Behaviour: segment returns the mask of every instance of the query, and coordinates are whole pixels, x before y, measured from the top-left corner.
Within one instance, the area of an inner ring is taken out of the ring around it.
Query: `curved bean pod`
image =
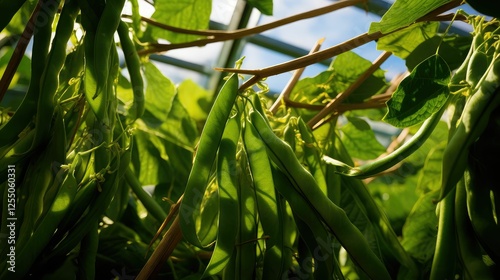
[[[105,89],[108,82],[109,69],[110,65],[109,62],[110,54],[109,52],[113,46],[114,41],[113,38],[121,20],[121,14],[125,1],[126,0],[108,0],[100,17],[95,35],[94,48],[94,66],[100,65],[95,68],[96,82],[97,84],[96,91],[91,99],[95,99],[99,95],[101,91]]]
[[[255,129],[248,120],[246,120],[243,135],[244,145],[252,175],[260,221],[264,230],[264,234],[270,236],[266,241],[266,247],[270,248],[275,244],[278,230],[278,225],[277,221],[278,217],[278,211],[275,190],[271,172],[271,168],[264,144],[261,141]]]
[[[204,192],[208,183],[214,161],[222,136],[226,123],[238,94],[238,80],[237,75],[231,75],[222,88],[216,99],[207,119],[200,138],[197,150],[194,156],[192,169],[191,169],[181,205],[179,210],[180,216],[179,222],[185,239],[190,243],[201,248],[202,246],[196,232],[196,209],[198,209],[203,197]]]
[[[132,113],[132,119],[134,120],[141,117],[144,113],[145,107],[144,85],[143,78],[141,72],[141,63],[133,42],[129,36],[129,30],[128,26],[125,22],[121,21],[118,27],[118,33],[125,60],[130,77],[131,84],[134,98],[133,105],[131,109]]]
[[[201,278],[204,278],[218,273],[224,269],[233,254],[238,229],[235,225],[239,224],[239,218],[237,214],[239,209],[238,190],[238,170],[236,164],[236,155],[238,142],[240,134],[240,115],[238,114],[228,120],[220,144],[217,160],[217,182],[219,198],[218,229],[215,247],[211,258]]]

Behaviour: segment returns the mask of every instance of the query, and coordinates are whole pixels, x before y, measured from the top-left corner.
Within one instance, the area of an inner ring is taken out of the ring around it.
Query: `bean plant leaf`
[[[273,13],[273,1],[271,0],[247,0],[248,4],[256,8],[263,14],[268,15],[272,15]]]
[[[179,99],[182,104],[192,118],[196,121],[204,121],[207,117],[210,110],[211,104],[212,94],[191,80],[186,80],[178,85],[178,93]]]
[[[408,69],[412,70],[420,63],[430,56],[434,55],[438,49],[439,50],[439,54],[447,63],[451,69],[456,69],[462,64],[470,48],[472,36],[463,36],[453,35],[444,37],[436,35],[421,43],[406,57],[405,62]]]
[[[396,0],[386,13],[383,16],[380,22],[373,22],[370,26],[369,33],[380,32],[386,34],[399,28],[407,26],[415,22],[419,18],[439,7],[451,1],[452,0]]]
[[[437,33],[439,26],[439,22],[421,22],[413,25],[409,27],[380,38],[377,43],[377,49],[391,52],[395,55],[403,59],[404,59],[419,45],[423,42],[429,38],[433,37]]]
[[[320,105],[325,103],[338,95],[339,93],[344,91],[362,75],[373,63],[353,52],[346,52],[338,55],[327,70],[322,72],[316,76],[302,79],[295,86],[290,96],[292,100],[305,103]],[[367,78],[356,90],[354,90],[344,102],[348,103],[361,102],[366,99],[385,90],[387,84],[385,80],[385,74],[383,70],[377,69],[374,73]]]
[[[161,23],[181,28],[196,30],[203,29],[207,29],[210,17],[212,5],[212,0],[184,0],[182,1],[155,1],[155,11],[152,16],[153,19]],[[158,39],[164,39],[169,41],[172,43],[178,43],[190,41],[198,38],[197,36],[182,34],[169,31],[148,25],[148,28],[153,38]]]
[[[347,124],[341,127],[341,140],[352,157],[365,160],[371,159],[375,158],[385,151],[384,146],[380,144],[376,138],[374,133],[369,124],[364,120],[360,118],[353,117],[349,117]]]
[[[403,228],[403,236],[402,245],[409,254],[420,263],[427,264],[430,262],[433,255],[436,244],[437,226],[438,221],[435,213],[436,205],[433,201],[438,198],[440,192],[429,192],[418,199],[410,213]]]
[[[433,55],[415,67],[411,74],[402,81],[391,98],[387,103],[388,111],[383,120],[392,125],[398,127],[408,127],[419,123],[423,121],[439,110],[445,103],[449,94],[448,84],[450,79],[450,70],[445,60],[440,55]]]

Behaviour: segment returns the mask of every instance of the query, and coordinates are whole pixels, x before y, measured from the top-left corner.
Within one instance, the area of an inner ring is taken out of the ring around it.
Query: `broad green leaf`
[[[210,111],[212,95],[211,93],[200,86],[193,81],[188,79],[179,84],[177,90],[179,99],[184,108],[185,108],[191,117],[196,121],[202,121],[206,120],[209,111]]]
[[[418,194],[414,191],[417,184],[419,167],[410,162],[405,161],[399,168],[391,173],[381,176],[369,183],[368,188],[371,194],[379,205],[382,207],[388,218],[395,232],[399,235],[407,217],[418,198]]]
[[[453,35],[444,37],[437,35],[426,40],[417,46],[406,58],[405,62],[408,69],[412,70],[420,63],[437,52],[439,46],[439,54],[447,63],[451,69],[456,69],[462,64],[470,48],[472,36],[463,36]]]
[[[348,117],[348,123],[340,128],[341,132],[341,140],[352,157],[365,160],[376,158],[376,157],[385,152],[384,146],[380,144],[377,140],[373,131],[368,123],[362,119],[354,117]]]
[[[161,73],[161,71],[152,63],[149,62],[144,64],[144,76],[147,84],[145,92],[146,110],[159,121],[162,122],[166,119],[167,115],[171,108],[175,94],[175,87],[173,83]]]
[[[341,54],[335,58],[330,67],[335,71],[335,78],[333,81],[333,86],[336,92],[339,93],[344,91],[362,75],[373,63],[355,53],[350,51]],[[349,103],[360,102],[376,94],[383,92],[387,85],[385,78],[385,74],[383,70],[377,69],[374,73],[367,78],[356,90],[354,90],[344,102]]]
[[[272,15],[273,13],[273,0],[247,0],[247,3],[256,8],[263,14],[268,15]]]
[[[153,19],[161,23],[181,28],[194,30],[207,29],[210,17],[212,5],[212,0],[182,0],[180,1],[155,1],[155,11],[152,16]],[[171,32],[149,25],[148,27],[152,35],[156,39],[164,39],[169,41],[172,43],[178,43],[185,42],[197,39],[198,36],[189,35]]]
[[[134,172],[139,175],[139,180],[142,185],[156,185],[163,182],[169,182],[172,173],[171,168],[168,162],[168,156],[165,151],[161,141],[158,137],[149,131],[139,128],[134,131],[134,142],[132,158],[132,163],[134,168]]]
[[[433,201],[438,198],[440,192],[430,192],[420,197],[418,201],[416,202],[403,227],[403,234],[402,245],[411,256],[422,264],[429,264],[433,256],[436,243],[437,227],[438,220],[435,213],[436,205]]]
[[[190,117],[188,113],[179,100],[178,95],[175,95],[172,103],[172,107],[166,118],[163,123],[159,128],[159,132],[176,145],[187,148],[193,148],[195,144],[196,139],[198,138],[199,134],[196,124]]]
[[[391,98],[387,103],[388,111],[383,120],[392,125],[398,127],[408,127],[420,123],[429,117],[443,106],[447,99],[449,94],[448,85],[451,73],[446,61],[439,55],[435,55],[430,57],[415,67],[411,74],[402,81]]]
[[[387,12],[383,16],[380,22],[373,22],[370,27],[369,32],[370,33],[380,32],[386,34],[390,32],[409,25],[415,22],[419,18],[439,7],[451,1],[452,0],[396,0]]]
[[[326,71],[322,72],[314,77],[307,77],[299,80],[293,89],[290,95],[292,100],[299,102],[307,103],[312,104],[316,104],[320,105],[322,100],[323,100],[329,96],[334,96],[337,94],[336,90],[331,86],[335,78],[335,71],[331,70]]]
[[[383,37],[378,40],[377,45],[377,49],[391,52],[395,55],[403,59],[404,59],[419,45],[426,40],[434,36],[438,30],[439,26],[439,22],[421,22],[399,31],[393,33]]]
[[[425,160],[423,168],[419,174],[419,178],[417,188],[418,191],[425,192],[440,190],[441,186],[441,177],[442,161],[444,150],[446,146],[446,141],[443,141],[431,148]]]
[[[299,102],[319,105],[324,104],[337,96],[337,94],[344,91],[362,75],[372,64],[371,62],[353,52],[346,52],[336,57],[328,69],[314,77],[310,77],[302,79],[295,86],[290,96],[292,100]],[[366,99],[385,90],[387,84],[385,80],[384,70],[378,69],[369,77],[355,90],[351,94],[344,102],[348,103],[361,102]],[[309,119],[301,114],[305,120]]]

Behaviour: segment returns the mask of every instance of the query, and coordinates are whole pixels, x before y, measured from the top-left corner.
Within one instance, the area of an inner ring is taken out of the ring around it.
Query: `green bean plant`
[[[321,39],[308,55],[261,69],[245,69],[246,57],[212,69],[224,73],[214,93],[187,79],[175,85],[150,59],[150,55],[177,49],[242,39],[290,23],[330,13],[349,6],[368,7],[370,0],[345,0],[251,28],[224,31],[208,29],[212,1],[64,0],[0,0],[0,279],[480,279],[498,279],[500,258],[499,187],[495,172],[500,152],[500,23],[496,6],[485,0],[398,0],[363,34],[320,51]],[[407,71],[388,81],[381,66],[392,54],[405,63]],[[281,93],[271,94],[265,78],[291,71],[295,73]],[[354,52],[356,48],[374,41],[381,54],[373,63]],[[331,58],[330,67],[313,77],[300,77],[305,67]],[[244,4],[269,16],[273,13],[273,0],[247,0]],[[374,127],[383,125],[397,131],[383,144]],[[472,31],[467,35],[453,34],[451,26],[458,21]],[[480,13],[469,14],[459,8],[466,3]],[[149,18],[141,14],[143,4],[155,11]]]

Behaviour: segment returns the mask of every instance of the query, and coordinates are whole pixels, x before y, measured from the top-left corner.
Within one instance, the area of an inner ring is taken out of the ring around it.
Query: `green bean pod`
[[[226,125],[221,141],[217,158],[217,173],[216,177],[218,190],[219,205],[217,238],[211,258],[201,278],[203,278],[214,275],[222,271],[229,261],[233,253],[238,232],[238,227],[233,226],[239,224],[239,218],[237,214],[239,210],[238,189],[238,173],[236,155],[240,131],[240,115],[238,114],[229,119]]]
[[[275,245],[278,229],[278,225],[277,221],[278,217],[278,212],[275,189],[272,177],[269,159],[268,159],[265,147],[254,128],[246,118],[243,136],[244,144],[253,180],[255,191],[257,205],[259,214],[259,218],[263,228],[264,234],[270,237],[266,241],[266,247],[270,248]]]
[[[52,138],[41,154],[37,157],[31,158],[30,167],[32,171],[29,176],[26,176],[21,186],[22,190],[28,194],[24,208],[24,218],[20,230],[17,245],[20,250],[30,238],[31,234],[37,227],[38,220],[41,218],[44,211],[44,198],[53,183],[56,189],[62,182],[53,179],[57,179],[56,175],[63,164],[65,164],[66,156],[65,145],[66,147],[65,126],[60,111],[56,116]]]
[[[477,240],[467,211],[467,193],[465,185],[465,174],[464,177],[457,185],[455,201],[455,221],[459,258],[462,264],[464,270],[464,274],[468,276],[468,279],[494,279],[491,269],[484,263],[480,245]]]
[[[313,176],[302,166],[289,145],[284,142],[276,136],[260,114],[256,112],[251,112],[250,117],[251,121],[262,139],[266,145],[270,158],[287,176],[292,183],[295,191],[299,192],[307,201],[310,207],[316,211],[332,233],[336,236],[345,249],[349,252],[353,259],[368,276],[374,279],[390,279],[390,276],[382,262],[369,247],[368,243],[361,232],[352,224],[343,210],[331,202],[319,188]]]
[[[237,75],[231,75],[222,88],[216,99],[207,119],[200,138],[197,150],[194,156],[192,169],[191,169],[181,205],[179,210],[180,216],[180,224],[185,240],[198,247],[202,247],[201,243],[196,232],[196,225],[195,221],[197,216],[196,209],[198,209],[201,202],[210,177],[212,167],[222,136],[226,123],[238,94],[238,80]]]
[[[500,105],[500,96],[497,89],[500,85],[500,59],[492,62],[488,70],[479,83],[480,85],[478,89],[469,99],[465,105],[459,125],[450,140],[444,152],[442,169],[441,190],[440,199],[444,198],[451,189],[453,189],[462,176],[467,165],[467,158],[470,146],[484,131],[488,123],[491,112]]]
[[[337,160],[325,155],[323,157],[324,162],[337,167],[336,171],[340,174],[346,176],[358,178],[366,178],[371,177],[390,168],[405,159],[422,146],[426,140],[432,133],[437,125],[440,121],[442,115],[446,108],[449,101],[437,112],[435,113],[426,120],[424,122],[412,138],[394,151],[388,155],[382,158],[360,166],[353,167],[341,161]]]
[[[118,33],[125,60],[130,77],[134,99],[133,106],[130,110],[131,110],[132,119],[134,120],[141,117],[144,113],[145,107],[144,84],[143,79],[141,72],[141,65],[139,57],[134,45],[133,41],[129,38],[129,30],[128,26],[125,22],[121,21],[118,27]]]
[[[7,0],[4,0],[0,1],[0,9],[2,12],[2,17],[0,17],[0,31],[3,31],[5,27],[6,27],[17,12],[23,6],[26,1],[26,0],[13,1]]]
[[[33,232],[30,237],[25,246],[21,247],[17,257],[16,268],[16,277],[20,278],[25,275],[48,243],[56,230],[60,221],[61,221],[73,200],[76,193],[76,180],[74,176],[75,167],[80,164],[78,156],[67,171],[66,176],[59,189],[47,213],[41,218],[37,228]]]
[[[36,110],[39,96],[40,98],[40,82],[47,60],[47,56],[51,42],[52,28],[51,23],[53,22],[56,11],[59,6],[60,0],[44,1],[40,9],[44,13],[38,13],[35,22],[35,30],[38,31],[34,33],[33,40],[31,67],[31,79],[28,90],[20,106],[7,123],[0,128],[0,146],[11,144],[17,140],[16,138],[27,126],[32,119],[25,117],[33,114]]]
[[[278,169],[274,164],[272,167],[273,179],[277,189],[289,202],[293,212],[300,237],[304,242],[310,252],[311,258],[314,258],[314,274],[314,279],[330,279],[331,275],[335,275],[335,279],[344,279],[343,275],[340,270],[340,266],[335,255],[336,253],[333,247],[333,238],[329,234],[317,213],[309,206],[307,201],[300,193],[296,191],[293,185],[284,173]],[[307,271],[313,268],[313,267],[306,267],[311,264],[310,260],[306,259],[302,262],[299,262],[300,271],[296,272],[300,276]],[[282,279],[282,275],[276,279]]]
[[[295,126],[297,126],[291,123],[293,123],[293,119],[291,119],[287,124],[284,129],[283,132],[283,140],[289,144],[294,152],[296,148],[296,141],[297,135],[296,137]]]
[[[36,133],[33,148],[47,140],[51,131],[51,121],[55,108],[54,98],[59,84],[59,74],[65,62],[67,45],[70,38],[73,33],[74,23],[79,11],[76,1],[66,1],[60,14],[54,38],[51,44],[51,49],[47,58],[47,62],[40,81],[40,96],[38,100],[35,124]]]
[[[125,179],[138,199],[144,206],[150,215],[154,217],[158,222],[158,223],[162,223],[165,219],[167,215],[163,209],[142,187],[139,181],[136,176],[130,168],[127,168],[125,175]]]
[[[305,162],[309,170],[318,184],[321,190],[324,194],[328,194],[328,189],[327,185],[324,171],[322,168],[321,163],[322,163],[319,149],[316,145],[317,143],[312,132],[303,120],[302,118],[298,118],[298,126],[303,143],[303,147]]]
[[[94,48],[94,59],[96,83],[96,90],[92,98],[93,100],[99,95],[102,90],[105,90],[108,79],[109,71],[110,51],[114,44],[114,39],[113,41],[114,34],[117,30],[121,20],[121,14],[125,1],[126,0],[108,0],[100,17],[95,35]]]
[[[78,265],[79,263],[77,278],[82,280],[87,279],[96,279],[96,260],[99,242],[99,231],[98,233],[99,224],[100,223],[96,222],[90,226],[90,229],[86,236],[82,239],[78,256]]]
[[[479,242],[491,258],[497,263],[500,259],[500,241],[498,237],[500,233],[500,226],[498,223],[497,218],[500,211],[492,200],[498,201],[499,198],[495,196],[496,182],[497,181],[495,171],[498,158],[498,137],[491,137],[491,125],[472,147],[469,155],[468,166],[464,175],[467,194],[467,207],[472,226]]]
[[[454,213],[455,209],[454,203],[455,199],[455,189],[452,189],[439,203],[438,230],[435,250],[432,265],[430,277],[431,280],[454,279],[455,273],[455,266],[457,253],[456,250],[455,217]]]
[[[475,88],[478,84],[485,72],[488,68],[489,63],[487,54],[479,50],[474,52],[467,66],[466,81],[471,88]]]
[[[281,279],[285,275],[292,265],[292,249],[293,244],[287,240],[287,236],[290,232],[287,227],[288,220],[286,209],[286,201],[282,196],[278,195],[276,197],[277,200],[278,216],[276,223],[278,223],[278,230],[276,234],[276,242],[274,246],[270,248],[266,248],[265,255],[264,253],[262,280]],[[278,183],[276,180],[276,176],[273,176],[274,184]]]
[[[240,214],[238,232],[236,239],[236,251],[232,254],[236,254],[236,266],[235,273],[232,279],[252,280],[256,278],[256,266],[257,258],[256,254],[257,250],[258,218],[258,211],[256,203],[255,194],[252,184],[251,176],[246,160],[242,158],[240,161],[240,171],[242,175],[239,176],[238,189],[238,202],[239,208],[238,213]]]

